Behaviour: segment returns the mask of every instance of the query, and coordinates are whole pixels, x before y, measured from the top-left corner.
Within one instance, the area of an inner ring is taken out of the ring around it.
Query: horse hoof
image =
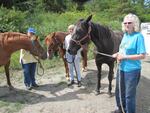
[[[85,68],[82,68],[82,72],[87,72],[87,67],[83,67]]]
[[[13,86],[9,86],[9,90],[13,90],[15,88]]]
[[[100,93],[100,91],[95,91],[95,95],[99,95]]]
[[[108,92],[109,97],[112,97],[113,96],[111,92]]]
[[[65,78],[67,79],[65,80],[70,81],[70,78],[68,77]]]

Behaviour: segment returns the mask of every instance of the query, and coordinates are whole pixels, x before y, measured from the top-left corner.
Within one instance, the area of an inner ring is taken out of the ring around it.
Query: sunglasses
[[[124,22],[125,26],[127,24],[132,24],[132,22]]]

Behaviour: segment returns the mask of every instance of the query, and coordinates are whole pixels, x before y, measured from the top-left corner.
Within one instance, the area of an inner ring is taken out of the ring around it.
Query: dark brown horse
[[[109,72],[108,76],[109,84],[108,92],[111,96],[113,74],[114,63],[115,59],[111,57],[112,54],[118,52],[119,47],[122,37],[123,33],[114,32],[110,29],[107,27],[102,26],[102,25],[91,22],[92,15],[85,19],[80,19],[77,23],[75,29],[75,30],[72,36],[72,40],[70,41],[70,45],[68,51],[71,54],[76,54],[78,49],[82,47],[87,41],[91,39],[94,44],[95,44],[97,51],[97,53],[95,59],[96,65],[98,70],[97,79],[97,83],[96,94],[98,94],[100,93],[101,81],[100,83],[101,78],[101,74],[102,64],[105,63],[109,66]],[[107,55],[109,56],[106,56]]]
[[[66,32],[54,32],[46,36],[45,40],[45,44],[46,43],[49,55],[49,57],[51,57],[53,53],[59,50],[60,55],[63,60],[65,67],[66,74],[66,78],[69,79],[69,75],[68,66],[66,61],[64,57],[65,53],[66,50],[63,48],[63,44],[66,36],[67,35],[69,34]],[[89,45],[83,45],[86,47],[81,51],[81,55],[83,60],[82,66],[83,64],[83,71],[87,69],[87,46]]]
[[[10,80],[9,70],[10,60],[12,53],[16,52],[17,50],[24,49],[30,51],[33,55],[37,56],[42,59],[46,59],[47,58],[47,54],[45,50],[43,49],[38,40],[38,37],[34,37],[36,38],[31,40],[30,37],[25,34],[14,32],[6,32],[4,33],[0,33],[0,66],[4,66],[7,79],[7,83],[10,88],[12,88],[12,86]]]

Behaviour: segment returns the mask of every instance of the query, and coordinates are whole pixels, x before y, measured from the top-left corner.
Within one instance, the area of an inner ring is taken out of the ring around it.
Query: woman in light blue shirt
[[[124,35],[119,48],[119,52],[113,55],[116,59],[120,62],[119,69],[116,80],[116,90],[115,94],[116,98],[116,101],[118,109],[113,112],[116,113],[136,113],[136,89],[140,78],[141,70],[141,62],[140,60],[145,58],[146,52],[145,48],[144,39],[143,35],[139,32],[140,30],[140,24],[139,19],[136,15],[129,13],[131,14],[126,15],[124,18],[122,25],[122,29],[124,33]],[[121,93],[120,90],[120,86],[121,88]]]

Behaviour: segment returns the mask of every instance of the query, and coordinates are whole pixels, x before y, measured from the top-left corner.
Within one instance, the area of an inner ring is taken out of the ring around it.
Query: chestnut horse
[[[30,51],[30,53],[36,56],[37,56],[42,59],[46,59],[47,58],[47,54],[45,50],[43,49],[38,40],[38,37],[35,36],[35,39],[32,39],[31,41],[30,37],[25,34],[14,32],[7,32],[3,33],[0,33],[0,66],[4,66],[5,70],[6,77],[7,79],[7,83],[9,87],[10,88],[14,87],[11,85],[9,72],[10,60],[12,53],[16,52],[17,50],[24,49]]]
[[[46,36],[45,41],[46,46],[47,44],[48,54],[49,52],[49,57],[52,57],[52,54],[57,51],[59,51],[59,53],[61,57],[63,60],[65,68],[66,74],[66,78],[68,81],[69,77],[69,71],[67,63],[64,57],[66,50],[62,47],[65,45],[63,45],[65,38],[68,34],[68,32],[54,32]],[[82,65],[83,69],[82,67],[82,71],[86,71],[87,69],[87,45],[88,47],[87,43],[85,46],[84,44],[85,48],[81,51],[82,61],[83,59]]]
[[[98,70],[97,77],[97,83],[96,94],[98,94],[100,93],[101,81],[101,74],[102,64],[105,63],[109,66],[109,72],[108,76],[109,84],[108,92],[111,96],[113,74],[114,62],[115,60],[111,55],[117,52],[118,52],[120,43],[122,39],[123,33],[121,32],[115,32],[110,29],[109,28],[96,23],[91,22],[92,16],[92,15],[85,19],[80,19],[77,23],[75,29],[75,30],[72,36],[72,41],[71,39],[68,51],[71,54],[75,55],[80,48],[91,39],[91,41],[95,44],[97,51],[97,53],[95,59],[96,65]]]

